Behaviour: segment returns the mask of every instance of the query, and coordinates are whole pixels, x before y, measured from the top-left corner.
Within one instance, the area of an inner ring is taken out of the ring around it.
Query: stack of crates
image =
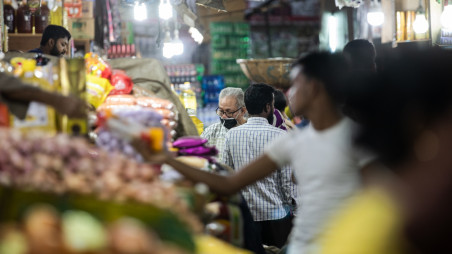
[[[212,22],[210,25],[212,58],[211,65],[211,74],[224,75],[224,80],[226,87],[236,87],[246,89],[249,85],[249,81],[241,70],[239,65],[236,63],[236,59],[247,59],[250,52],[250,28],[247,23],[235,22]]]

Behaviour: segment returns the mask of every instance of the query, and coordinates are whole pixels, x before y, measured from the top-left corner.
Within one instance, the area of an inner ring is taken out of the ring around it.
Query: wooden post
[[[349,7],[345,10],[347,10],[347,17],[348,35],[348,41],[351,41],[355,39],[354,36],[354,17],[353,19],[354,10],[353,8],[349,8]]]

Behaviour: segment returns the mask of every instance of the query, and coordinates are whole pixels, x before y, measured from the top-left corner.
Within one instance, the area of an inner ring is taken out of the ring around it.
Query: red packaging
[[[125,94],[130,94],[133,88],[133,83],[131,79],[124,71],[120,70],[113,70],[112,72],[111,79],[111,83],[114,87],[114,88],[110,93],[110,95]]]
[[[9,117],[9,113],[8,109],[6,105],[0,103],[0,126],[3,127],[8,127],[10,126]]]
[[[81,18],[82,16],[82,1],[74,0],[72,1],[65,1],[64,4],[64,8],[67,14],[68,18]]]

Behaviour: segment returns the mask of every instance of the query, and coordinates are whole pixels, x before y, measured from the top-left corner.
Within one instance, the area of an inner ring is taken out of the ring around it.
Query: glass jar
[[[17,10],[17,16],[16,14],[17,24],[17,29],[18,33],[32,33],[32,15],[30,10],[26,2],[24,1],[23,1]]]

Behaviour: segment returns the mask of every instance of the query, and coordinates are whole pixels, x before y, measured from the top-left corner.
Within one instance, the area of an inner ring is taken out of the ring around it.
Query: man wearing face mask
[[[246,123],[231,130],[226,134],[223,155],[223,162],[235,170],[239,170],[264,154],[265,148],[275,139],[285,134],[287,132],[271,125],[273,122],[274,102],[274,88],[265,84],[253,84],[245,91],[245,104],[249,113],[249,117]],[[292,216],[287,213],[287,204],[291,204],[296,200],[297,190],[291,179],[292,171],[292,167],[288,166],[278,170],[274,171],[271,175],[255,183],[243,188],[241,192],[249,207],[254,220],[258,226],[258,232],[261,236],[263,243],[281,248],[285,243],[292,226]]]
[[[220,118],[220,122],[213,124],[207,128],[201,135],[201,137],[207,139],[209,145],[215,145],[219,152],[219,160],[222,161],[222,156],[224,144],[224,139],[227,133],[230,129],[243,124],[246,122],[245,115],[247,111],[245,106],[244,99],[244,94],[242,89],[229,87],[224,89],[220,92],[219,99],[219,105],[216,111],[217,114]]]

